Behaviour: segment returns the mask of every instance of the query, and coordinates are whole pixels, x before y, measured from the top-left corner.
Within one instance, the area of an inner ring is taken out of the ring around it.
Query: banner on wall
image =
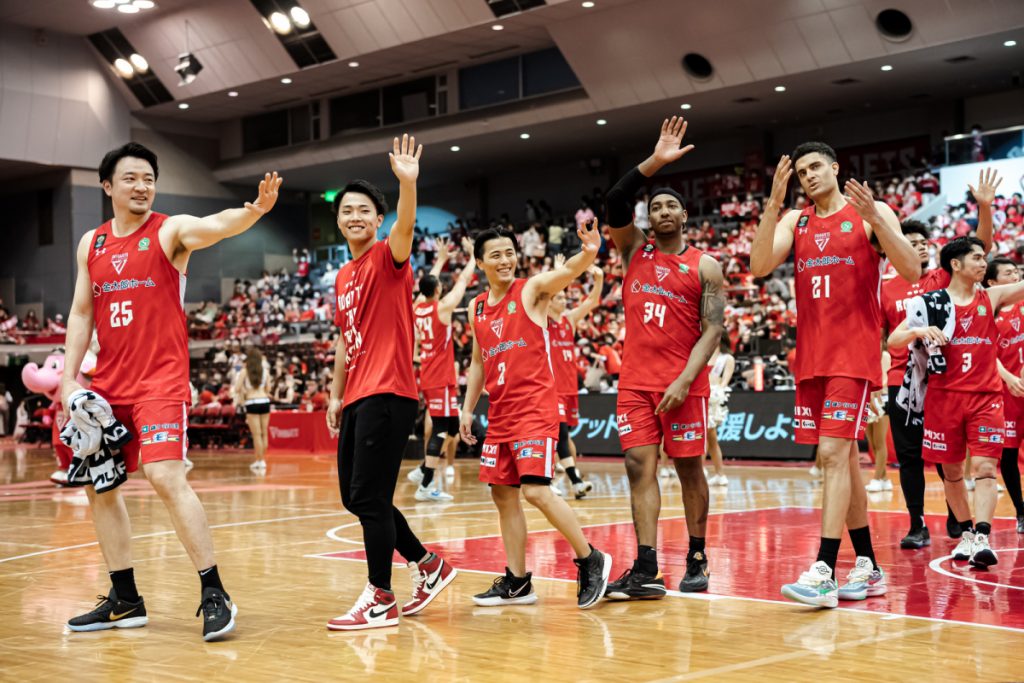
[[[792,421],[795,393],[790,392],[734,392],[729,401],[729,416],[717,430],[724,456],[763,459],[812,459],[812,447],[794,444]],[[584,394],[579,396],[580,419],[578,426],[569,430],[579,452],[584,455],[621,455],[616,418],[616,394]],[[486,428],[487,400],[483,397],[477,407],[476,416]]]

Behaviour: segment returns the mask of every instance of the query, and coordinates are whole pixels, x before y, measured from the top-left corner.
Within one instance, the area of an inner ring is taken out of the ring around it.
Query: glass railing
[[[945,137],[946,165],[953,165],[1003,159],[1024,157],[1024,125],[994,130],[973,132]]]

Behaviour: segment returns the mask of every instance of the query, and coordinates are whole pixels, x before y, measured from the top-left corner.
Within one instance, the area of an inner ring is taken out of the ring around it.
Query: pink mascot
[[[72,460],[72,451],[60,441],[59,435],[67,420],[61,405],[61,379],[64,368],[64,357],[63,350],[57,350],[46,358],[45,362],[40,366],[33,363],[27,364],[22,371],[22,380],[27,389],[33,392],[42,394],[51,400],[50,412],[52,413],[52,435],[51,442],[54,448],[58,469],[49,477],[54,484],[63,485],[67,484],[67,470]],[[87,352],[78,380],[84,386],[89,386],[89,379],[95,368],[95,354]]]

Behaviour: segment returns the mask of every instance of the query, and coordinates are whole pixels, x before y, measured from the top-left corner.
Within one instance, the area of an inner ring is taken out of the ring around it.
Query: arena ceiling
[[[483,0],[298,0],[337,57],[335,61],[299,70],[250,0],[156,0],[156,8],[131,15],[93,8],[87,0],[0,0],[0,21],[83,36],[117,26],[144,56],[176,101],[143,109],[121,83],[117,84],[140,120],[212,133],[220,122],[318,98],[354,92],[556,45],[579,78],[583,91],[418,122],[410,126],[430,148],[431,173],[477,173],[501,164],[562,154],[599,157],[611,149],[641,144],[650,137],[652,123],[690,103],[687,115],[706,134],[767,127],[778,120],[824,120],[870,109],[876,111],[1019,87],[1024,51],[1024,3],[1017,0],[769,0],[595,0],[589,9],[579,0],[548,0],[545,6],[497,19]],[[359,175],[385,180],[387,172],[381,158],[394,128],[247,156],[221,165],[216,174],[225,183],[248,183],[270,165],[287,174],[290,187],[319,190],[332,184],[324,178]],[[879,11],[892,7],[905,12],[915,24],[912,33],[900,42],[883,38],[874,21]],[[179,87],[174,68],[185,45],[185,20],[189,25],[189,47],[205,68],[192,84]],[[679,61],[687,51],[706,55],[715,69],[712,77],[701,80],[686,74]],[[1003,47],[1012,38],[1019,47]]]

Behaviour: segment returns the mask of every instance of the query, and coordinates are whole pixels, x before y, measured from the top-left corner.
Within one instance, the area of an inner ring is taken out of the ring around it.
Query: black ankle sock
[[[849,529],[849,535],[855,551],[856,556],[870,558],[874,569],[878,569],[873,550],[869,527],[865,526],[857,529]]]
[[[924,519],[923,506],[915,506],[907,508],[911,519],[911,532],[920,529],[925,526]]]
[[[579,475],[575,466],[571,466],[565,468],[566,473],[570,480],[572,484],[582,483],[582,480]]]
[[[198,572],[201,582],[201,587],[204,591],[207,588],[214,588],[224,592],[224,588],[220,579],[217,565],[214,565],[209,568]]]
[[[975,531],[980,534],[990,535],[991,531],[991,527],[990,523],[980,522],[975,526]]]
[[[650,546],[643,545],[639,545],[638,550],[637,559],[635,564],[638,569],[645,574],[650,575],[656,575],[658,571],[658,566],[657,553],[656,549]]]
[[[966,521],[958,521],[961,531],[966,532],[974,532],[973,524],[971,519],[967,519]]]
[[[841,541],[839,538],[831,538],[821,537],[819,549],[816,561],[823,561],[831,568],[834,575]]]
[[[137,591],[134,576],[134,571],[131,567],[126,569],[113,571],[109,573],[113,587],[119,599],[128,602],[134,603],[139,601],[140,597]]]
[[[689,540],[689,546],[687,556],[687,560],[692,559],[695,554],[699,552],[704,553],[705,551],[705,538],[690,535]]]
[[[434,468],[430,468],[425,465],[422,465],[421,468],[423,472],[423,476],[421,484],[422,487],[427,488],[431,485],[435,472]]]

